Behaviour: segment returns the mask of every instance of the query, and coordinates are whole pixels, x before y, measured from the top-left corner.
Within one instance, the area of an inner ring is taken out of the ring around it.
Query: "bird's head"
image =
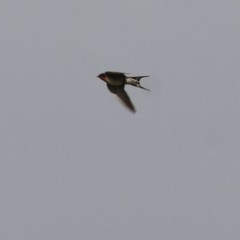
[[[106,74],[104,73],[102,73],[97,76],[97,77],[105,82],[106,82]]]

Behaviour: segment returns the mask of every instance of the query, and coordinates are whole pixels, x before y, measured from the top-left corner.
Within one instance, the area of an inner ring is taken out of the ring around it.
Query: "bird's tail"
[[[134,77],[130,76],[132,77],[127,77],[126,79],[126,83],[131,85],[137,87],[150,91],[149,89],[145,88],[140,85],[140,80],[143,78],[148,77],[150,76],[132,76]]]

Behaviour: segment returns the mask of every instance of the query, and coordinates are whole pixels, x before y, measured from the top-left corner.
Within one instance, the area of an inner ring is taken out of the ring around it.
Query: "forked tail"
[[[133,86],[141,88],[145,90],[150,91],[149,89],[145,88],[140,85],[140,80],[143,78],[148,77],[150,76],[132,76],[134,77],[130,76],[132,77],[127,77],[126,82],[127,80],[127,84],[129,84]]]

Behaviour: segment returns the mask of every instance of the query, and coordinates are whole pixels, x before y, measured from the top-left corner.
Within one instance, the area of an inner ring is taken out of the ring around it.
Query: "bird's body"
[[[133,112],[135,112],[136,111],[134,106],[131,101],[128,95],[124,89],[125,85],[130,85],[144,89],[150,91],[150,90],[145,88],[140,85],[140,79],[149,76],[128,76],[124,73],[120,72],[113,72],[107,71],[107,72],[99,74],[97,77],[106,82],[108,88],[110,92],[117,95],[118,97],[127,108]]]

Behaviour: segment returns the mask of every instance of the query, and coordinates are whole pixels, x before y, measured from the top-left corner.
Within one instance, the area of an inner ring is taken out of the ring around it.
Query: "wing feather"
[[[114,87],[108,84],[107,85],[107,86],[110,92],[116,95],[123,105],[129,109],[130,111],[135,112],[136,112],[135,108],[132,102],[127,93],[124,89],[124,86],[120,87],[115,87],[114,85]]]

